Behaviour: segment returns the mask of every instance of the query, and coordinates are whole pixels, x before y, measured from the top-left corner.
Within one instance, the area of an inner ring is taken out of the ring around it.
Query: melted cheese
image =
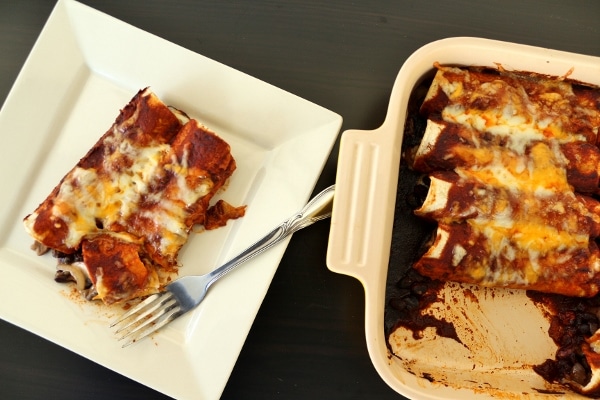
[[[584,136],[566,130],[561,115],[573,94],[569,85],[561,83],[545,84],[554,91],[540,94],[533,102],[522,87],[510,84],[499,79],[483,83],[479,82],[465,70],[454,68],[440,68],[430,91],[442,90],[449,99],[448,105],[440,111],[444,123],[457,124],[472,133],[467,143],[452,145],[452,154],[465,162],[454,169],[462,180],[474,182],[490,194],[491,201],[482,201],[475,205],[476,216],[467,220],[471,230],[478,236],[484,237],[491,260],[483,260],[473,265],[470,274],[476,281],[527,284],[534,283],[540,277],[546,257],[557,263],[565,263],[581,251],[588,251],[590,240],[588,227],[579,222],[576,216],[589,217],[589,211],[579,203],[567,179],[566,167],[567,161],[561,150],[561,144],[576,141],[586,141]],[[429,120],[425,135],[419,150],[425,156],[445,126]],[[466,256],[464,246],[456,243],[452,251],[452,266],[456,267]],[[432,199],[425,206],[433,209],[445,207],[445,198]],[[528,260],[520,271],[511,264],[519,258]],[[551,220],[549,212],[553,214],[561,223]],[[435,251],[428,256],[436,257]]]
[[[204,183],[193,187],[188,186],[186,179],[189,173],[186,154],[181,161],[172,153],[169,144],[157,144],[145,147],[137,146],[124,138],[115,151],[108,157],[103,170],[99,171],[93,168],[87,169],[76,167],[66,176],[54,201],[53,214],[60,218],[69,228],[65,244],[70,247],[76,247],[83,237],[115,224],[126,225],[128,218],[136,214],[153,221],[163,235],[160,251],[167,254],[187,239],[187,228],[184,222],[186,217],[186,206],[193,204],[210,191],[210,180],[206,178]],[[156,186],[167,176],[171,177],[177,190],[165,191],[156,191]],[[123,161],[130,165],[124,171],[117,168]],[[149,200],[152,206],[140,207]]]
[[[484,236],[489,247],[490,256],[496,260],[506,259],[509,263],[517,254],[526,255],[529,261],[524,271],[517,272],[512,268],[496,268],[487,279],[492,281],[517,282],[524,284],[535,282],[539,274],[538,260],[549,253],[566,251],[574,254],[580,249],[587,249],[589,245],[589,233],[576,224],[559,229],[548,221],[548,204],[552,204],[551,211],[564,215],[569,210],[586,211],[577,206],[575,196],[570,196],[571,189],[567,182],[565,170],[561,162],[556,160],[555,151],[544,142],[534,142],[528,145],[527,168],[523,170],[513,161],[519,157],[506,148],[503,152],[497,148],[493,157],[487,154],[483,157],[476,156],[483,150],[474,148],[473,153],[476,161],[469,167],[455,168],[461,179],[474,180],[500,193],[509,192],[511,197],[519,201],[519,210],[514,210],[506,200],[507,196],[495,196],[492,208],[486,209],[480,207],[476,217],[468,221],[476,233]],[[475,276],[481,275],[482,271],[474,271]]]
[[[432,86],[430,93],[440,89],[451,99],[451,104],[442,110],[444,120],[472,127],[480,131],[487,131],[497,135],[513,136],[516,132],[517,137],[511,139],[509,146],[516,150],[523,149],[523,137],[528,141],[552,138],[562,142],[586,139],[583,136],[566,128],[564,123],[573,113],[573,108],[582,115],[590,114],[589,108],[569,100],[575,96],[569,83],[553,81],[549,79],[536,81],[536,85],[542,90],[532,98],[522,86],[499,78],[488,82],[479,82],[475,74],[471,75],[467,69],[440,67],[435,79],[436,85]],[[489,107],[483,107],[475,104],[494,104]]]

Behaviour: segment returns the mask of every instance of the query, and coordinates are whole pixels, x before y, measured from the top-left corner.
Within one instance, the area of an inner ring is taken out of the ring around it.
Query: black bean
[[[411,290],[414,294],[418,295],[422,295],[423,294],[427,291],[428,287],[429,286],[425,283],[417,283],[411,286]]]
[[[586,312],[578,315],[579,319],[583,321],[596,321],[598,320],[597,316],[593,313]]]
[[[412,311],[418,309],[419,305],[419,301],[416,297],[412,296],[407,296],[402,298],[394,297],[389,300],[389,305],[398,311]]]
[[[428,279],[421,275],[413,269],[409,269],[406,274],[397,284],[398,287],[405,288],[409,288],[416,283],[424,282]]]
[[[398,281],[397,286],[400,288],[409,289],[412,285],[414,282],[414,281],[411,277],[407,276],[404,277]]]
[[[587,374],[585,368],[579,363],[575,363],[571,369],[570,378],[574,381],[585,386],[587,378]]]
[[[407,307],[405,302],[403,298],[398,298],[394,297],[389,300],[389,305],[393,308],[398,311],[406,311]]]
[[[411,290],[407,288],[399,288],[394,295],[395,297],[399,298],[403,298],[408,296],[411,294]]]
[[[408,296],[410,297],[406,297],[404,300],[406,304],[406,308],[411,311],[414,310],[416,310],[419,306],[419,301],[416,297],[412,296]]]
[[[577,330],[579,333],[585,336],[590,336],[591,334],[590,329],[590,325],[587,323],[582,323],[578,325]]]

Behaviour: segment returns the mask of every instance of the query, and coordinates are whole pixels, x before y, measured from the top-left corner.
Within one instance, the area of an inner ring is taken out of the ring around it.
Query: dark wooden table
[[[600,56],[600,1],[565,0],[434,1],[430,0],[296,1],[84,0],[85,4],[333,110],[344,118],[343,129],[374,129],[383,122],[393,81],[403,62],[414,50],[431,41],[449,36],[476,36],[516,42]],[[320,223],[294,236],[279,267],[223,394],[222,399],[260,398],[311,399],[397,399],[401,398],[380,379],[371,363],[365,347],[363,289],[357,280],[330,272],[325,265],[328,224]],[[165,396],[6,322],[0,320],[0,399],[161,399]],[[0,103],[4,101],[20,69],[54,5],[53,0],[0,0]],[[317,190],[334,183],[337,157],[336,145],[317,184]],[[0,132],[4,141],[12,133]]]

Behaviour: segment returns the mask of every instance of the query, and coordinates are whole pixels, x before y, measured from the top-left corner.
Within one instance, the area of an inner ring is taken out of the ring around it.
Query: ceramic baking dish
[[[437,336],[433,330],[425,330],[421,339],[414,339],[411,332],[399,333],[395,340],[397,357],[388,350],[384,329],[385,295],[404,127],[409,97],[413,88],[432,73],[434,63],[494,67],[500,64],[504,69],[529,71],[556,76],[563,76],[600,86],[600,58],[523,45],[477,38],[461,38],[443,39],[426,45],[411,55],[400,69],[394,84],[385,121],[380,128],[371,131],[349,130],[342,134],[336,182],[336,196],[331,224],[327,261],[330,270],[357,278],[364,285],[366,306],[365,324],[367,348],[375,368],[386,383],[404,396],[417,399],[478,398],[580,398],[563,387],[547,383],[530,367],[555,356],[556,348],[547,333],[549,323],[543,312],[522,291],[478,288],[449,283],[444,287],[439,303],[433,305],[433,312],[453,323],[462,343]]]

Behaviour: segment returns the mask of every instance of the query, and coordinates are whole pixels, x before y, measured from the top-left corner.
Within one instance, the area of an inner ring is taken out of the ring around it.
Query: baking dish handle
[[[349,130],[344,132],[341,139],[336,180],[336,192],[332,216],[327,257],[327,265],[331,271],[352,276],[360,280],[365,288],[374,280],[385,279],[385,268],[383,274],[380,266],[388,266],[399,165],[402,132],[393,132],[394,124],[388,128],[385,124],[373,131]]]

